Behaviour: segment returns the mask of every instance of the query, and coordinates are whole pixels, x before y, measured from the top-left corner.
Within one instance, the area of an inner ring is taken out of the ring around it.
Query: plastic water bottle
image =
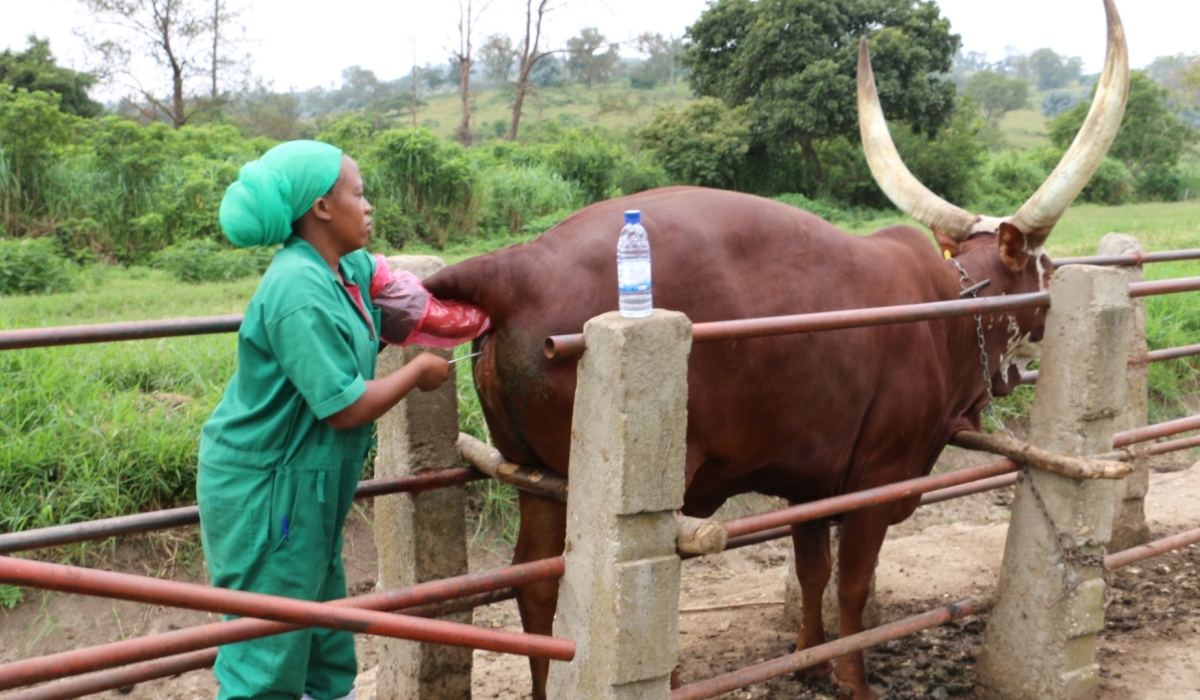
[[[628,318],[642,318],[650,315],[653,309],[652,297],[651,255],[647,233],[641,224],[641,210],[631,210],[625,212],[624,218],[625,222],[617,246],[617,269],[618,275],[619,309],[622,316]]]

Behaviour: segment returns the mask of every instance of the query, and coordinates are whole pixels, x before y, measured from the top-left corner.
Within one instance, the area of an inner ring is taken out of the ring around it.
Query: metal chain
[[[1039,491],[1028,473],[1029,467],[1023,466],[1018,477],[1018,483],[1024,482],[1028,484],[1035,504],[1045,519],[1051,531],[1063,570],[1062,592],[1047,605],[1047,609],[1052,608],[1084,582],[1085,578],[1081,576],[1071,582],[1071,567],[1089,566],[1098,567],[1105,585],[1105,598],[1103,606],[1106,610],[1114,600],[1112,581],[1112,571],[1105,566],[1104,561],[1108,553],[1106,547],[1102,545],[1100,554],[1085,554],[1079,549],[1073,536],[1060,530],[1051,515]]]
[[[988,358],[986,352],[985,340],[982,323],[982,317],[979,313],[974,316],[976,331],[976,338],[979,349],[982,372],[983,382],[987,395],[987,402],[982,413],[992,419],[992,421],[1000,425],[1002,430],[1009,432],[1001,420],[997,418],[993,411],[994,399],[990,374],[988,370]],[[957,260],[951,257],[947,260],[956,267],[960,274],[960,281],[964,286],[964,293],[968,293],[971,298],[977,298],[978,286]]]

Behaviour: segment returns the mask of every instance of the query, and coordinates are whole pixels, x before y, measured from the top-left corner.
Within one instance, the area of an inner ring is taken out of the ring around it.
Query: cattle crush
[[[551,659],[550,698],[662,697],[677,700],[713,697],[983,611],[990,612],[975,684],[1001,698],[1084,697],[1098,682],[1094,635],[1103,628],[1110,572],[1200,540],[1200,528],[1148,543],[1143,510],[1148,456],[1200,446],[1200,438],[1153,441],[1200,428],[1200,416],[1146,426],[1146,363],[1200,354],[1200,345],[1147,352],[1140,298],[1200,289],[1200,278],[1142,282],[1142,263],[1200,258],[1200,251],[1144,253],[1130,237],[1109,236],[1096,257],[1060,260],[1049,292],[998,298],[692,325],[683,315],[658,310],[650,320],[628,321],[611,314],[590,321],[580,336],[550,338],[547,353],[581,356],[572,435],[572,488],[556,477],[506,463],[486,446],[458,433],[455,387],[411,396],[380,422],[376,480],[360,483],[358,498],[374,498],[379,565],[378,592],[324,605],[1,556],[0,582],[239,615],[243,618],[0,665],[0,700],[42,700],[78,697],[212,665],[217,646],[312,625],[375,634],[383,638],[377,697],[468,697],[473,648]],[[675,514],[682,503],[687,359],[691,344],[886,323],[915,322],[1050,306],[1040,370],[1023,378],[1037,384],[1028,441],[1060,458],[1091,457],[1066,474],[1007,459],[725,522],[684,520]],[[680,560],[790,535],[790,525],[918,495],[925,504],[1015,484],[1017,488],[998,589],[809,649],[671,690],[668,679],[677,664]],[[568,503],[567,550],[563,557],[467,575],[464,483],[490,476]],[[0,349],[233,331],[240,317],[0,332]],[[552,637],[498,631],[470,625],[473,608],[511,598],[523,583],[560,578],[559,611]],[[0,536],[0,554],[193,524],[199,516],[193,507]],[[380,356],[379,374],[391,371],[417,350],[390,348]],[[1096,458],[1128,464],[1132,473],[1119,481],[1097,468]],[[432,272],[440,261],[401,259],[419,274]]]

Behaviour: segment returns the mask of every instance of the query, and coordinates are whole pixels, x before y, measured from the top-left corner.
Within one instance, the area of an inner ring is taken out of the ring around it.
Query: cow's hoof
[[[868,685],[864,685],[860,687],[853,687],[838,682],[835,677],[834,682],[838,689],[838,696],[840,700],[879,700],[880,697],[878,693]]]

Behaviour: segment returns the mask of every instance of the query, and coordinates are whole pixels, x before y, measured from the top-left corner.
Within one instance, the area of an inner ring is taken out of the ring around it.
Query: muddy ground
[[[1120,570],[1114,578],[1115,597],[1100,644],[1103,700],[1200,699],[1200,549],[1191,547]],[[796,631],[783,614],[786,540],[684,562],[680,631],[681,675],[685,684],[792,652]],[[881,555],[877,585],[884,621],[894,620],[994,588],[1003,552],[1010,492],[1000,491],[928,506],[890,532]],[[27,592],[26,600],[13,610],[0,612],[0,663],[213,621],[212,615],[67,595]],[[867,655],[871,681],[887,699],[973,697],[974,666],[987,619],[970,618],[877,648]],[[1146,509],[1154,537],[1200,526],[1200,467],[1164,460],[1153,474]],[[109,568],[191,581],[204,580],[194,533],[132,540],[102,555]],[[486,652],[476,652],[472,695],[478,699],[515,700],[528,697],[528,669],[524,659]],[[216,686],[209,671],[201,671],[96,696],[137,700],[196,700],[214,697]],[[373,590],[376,559],[367,510],[353,513],[347,527],[346,561],[352,593]],[[723,696],[729,698],[834,699],[830,683],[785,677]],[[519,630],[515,603],[510,601],[476,611],[475,624]],[[374,639],[359,637],[362,700],[373,698],[376,659]],[[509,552],[500,544],[484,541],[472,549],[472,570],[504,566]],[[741,515],[763,504],[745,497],[727,506],[727,517]],[[958,466],[982,461],[950,449],[945,460]]]

